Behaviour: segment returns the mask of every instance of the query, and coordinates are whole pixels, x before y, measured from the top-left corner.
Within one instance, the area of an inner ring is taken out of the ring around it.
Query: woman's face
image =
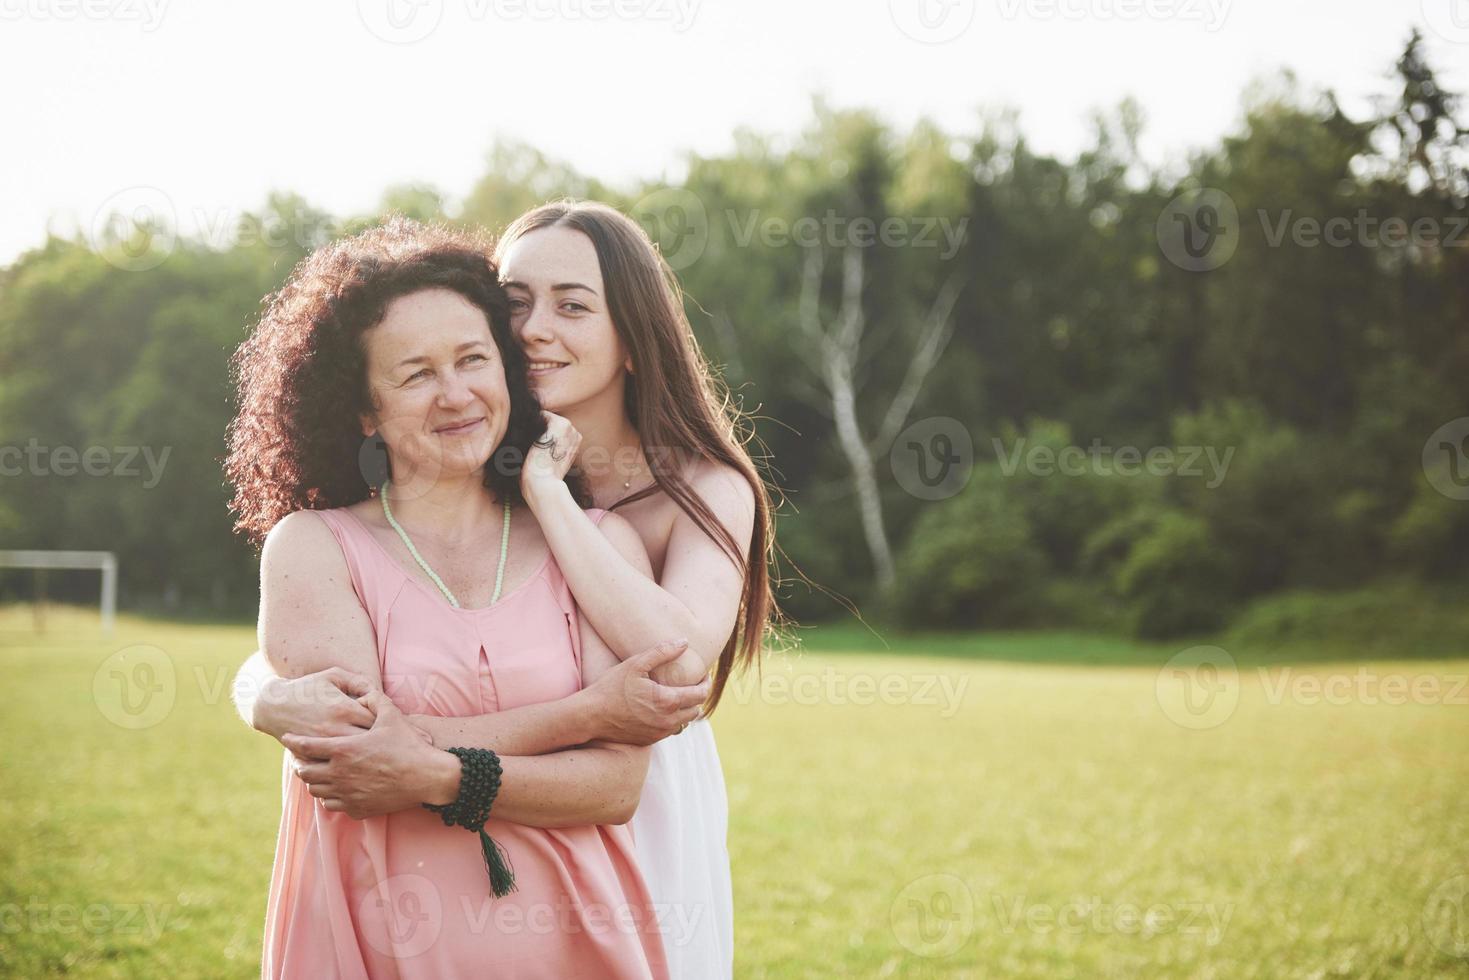
[[[379,433],[387,444],[396,484],[406,484],[411,475],[452,476],[474,473],[482,467],[502,440],[509,421],[510,400],[502,361],[484,312],[455,291],[434,287],[399,297],[388,305],[383,321],[363,334],[368,385],[376,411],[361,418],[364,435]]]
[[[613,389],[619,406],[626,373],[631,370],[630,358],[609,314],[600,265],[592,241],[582,232],[563,226],[550,226],[531,231],[518,239],[501,255],[500,270],[510,300],[511,324],[529,360],[531,384],[544,408],[559,415]]]

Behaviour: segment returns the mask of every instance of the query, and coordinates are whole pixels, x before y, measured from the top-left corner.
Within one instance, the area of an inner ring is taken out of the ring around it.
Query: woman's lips
[[[528,374],[533,377],[548,375],[566,366],[565,363],[544,361],[541,362],[533,361],[528,363]]]
[[[483,423],[484,418],[478,418],[447,426],[439,427],[434,430],[437,434],[444,435],[461,435],[470,432]]]

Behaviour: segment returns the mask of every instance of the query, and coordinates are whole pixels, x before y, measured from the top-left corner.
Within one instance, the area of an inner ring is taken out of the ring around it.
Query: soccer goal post
[[[40,570],[97,570],[101,572],[101,616],[103,633],[110,635],[114,627],[116,608],[117,560],[114,553],[87,551],[0,550],[0,568],[28,568]]]

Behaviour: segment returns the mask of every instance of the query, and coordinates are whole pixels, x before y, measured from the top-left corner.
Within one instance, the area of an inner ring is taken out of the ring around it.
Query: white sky
[[[1237,125],[1243,89],[1252,78],[1288,65],[1306,85],[1332,86],[1352,110],[1367,93],[1386,91],[1386,74],[1413,24],[1424,25],[1433,62],[1454,91],[1469,92],[1469,0],[831,0],[256,0],[227,5],[217,0],[0,0],[0,134],[5,176],[0,182],[0,265],[42,240],[49,221],[62,233],[88,225],[100,206],[138,184],[164,192],[185,227],[259,207],[271,189],[293,190],[339,215],[371,207],[388,184],[421,179],[461,197],[485,171],[485,154],[496,134],[522,139],[603,179],[657,178],[686,151],[723,152],[739,124],[788,134],[809,120],[812,93],[841,107],[874,107],[899,126],[927,114],[960,136],[973,132],[980,106],[1018,106],[1023,130],[1036,149],[1068,156],[1088,141],[1087,112],[1133,94],[1148,113],[1145,150],[1154,161],[1174,160]],[[409,32],[438,26],[413,44],[386,43],[390,9]],[[922,15],[953,39],[923,44],[900,29],[923,35]]]

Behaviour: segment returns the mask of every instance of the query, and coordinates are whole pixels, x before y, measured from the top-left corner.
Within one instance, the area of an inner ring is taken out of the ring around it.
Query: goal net
[[[47,570],[95,570],[101,572],[101,591],[100,598],[101,624],[103,632],[110,635],[114,627],[116,608],[117,562],[114,553],[93,551],[0,550],[0,568],[35,569],[40,576]],[[39,619],[40,604],[44,602],[44,595],[37,594],[36,599]]]

